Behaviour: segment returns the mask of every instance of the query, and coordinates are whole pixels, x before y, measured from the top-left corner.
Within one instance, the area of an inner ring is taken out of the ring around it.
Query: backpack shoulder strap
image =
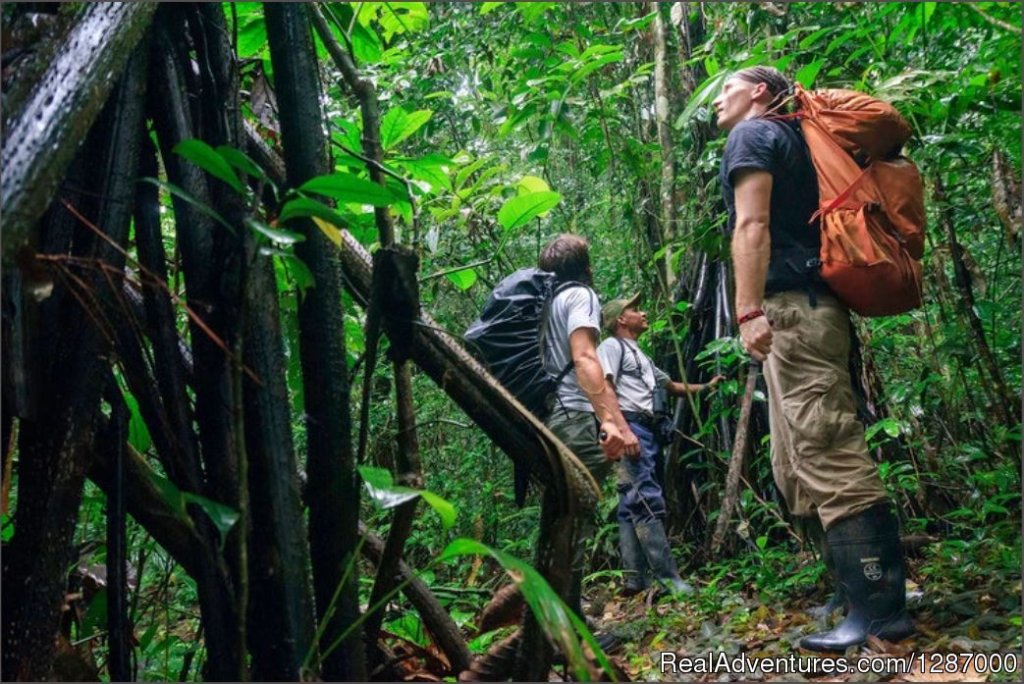
[[[551,295],[544,303],[541,313],[538,340],[542,360],[546,345],[548,322],[551,306],[556,296],[562,292],[573,287],[584,287],[593,292],[592,288],[581,282],[575,281],[566,281],[558,283],[551,293]],[[575,366],[574,360],[570,358],[567,364],[558,374],[554,379],[554,383],[557,388],[565,377]],[[591,314],[593,304],[591,299]]]
[[[615,338],[619,344],[620,348],[620,361],[618,369],[615,376],[615,383],[617,387],[618,382],[623,370],[625,355],[627,350],[626,346],[621,337],[616,336]]]

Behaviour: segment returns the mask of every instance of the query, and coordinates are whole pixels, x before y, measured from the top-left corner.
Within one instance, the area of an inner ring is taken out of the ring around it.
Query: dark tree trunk
[[[72,273],[73,265],[64,284],[78,296],[57,297],[41,314],[50,320],[44,325],[59,332],[34,340],[50,367],[36,378],[41,409],[34,420],[26,419],[20,425],[19,489],[16,532],[4,557],[3,584],[21,588],[8,594],[3,613],[3,679],[41,680],[50,677],[74,529],[85,476],[94,452],[95,428],[94,421],[109,368],[107,333],[97,327],[104,303],[119,296],[120,279],[97,272]],[[118,245],[125,245],[130,221],[143,120],[146,63],[144,50],[132,57],[120,84],[99,118],[82,153],[92,173],[81,178],[88,195],[75,202],[77,211]],[[114,275],[124,269],[124,256],[80,222],[72,252],[108,265]],[[58,221],[55,228],[66,238],[65,226]],[[43,235],[40,244],[49,244],[48,236]]]
[[[317,613],[323,621],[348,564],[354,562],[358,525],[359,494],[352,449],[349,404],[350,391],[344,341],[344,313],[341,296],[341,270],[332,244],[310,219],[297,223],[307,239],[296,247],[296,254],[309,268],[316,282],[299,304],[299,336],[307,435],[307,472],[309,477],[310,539]],[[288,185],[295,187],[313,177],[330,172],[320,99],[319,73],[306,8],[300,5],[269,3],[264,8],[276,80]],[[351,636],[323,660],[323,676],[335,680],[365,680],[363,649],[356,629]],[[358,572],[352,567],[323,634],[323,645],[331,643],[358,618]]]
[[[236,434],[235,413],[237,405],[230,359],[207,331],[224,341],[228,331],[228,305],[223,301],[220,276],[225,269],[224,243],[227,239],[224,228],[184,201],[174,197],[174,216],[189,306],[206,328],[192,319],[189,326],[193,352],[195,404],[203,468],[197,473],[202,480],[201,494],[220,501],[231,502],[237,498],[237,454],[240,435]],[[185,26],[179,8],[164,5],[155,28],[152,80],[165,85],[152,91],[150,109],[168,179],[207,206],[213,202],[204,172],[171,151],[178,142],[195,136],[188,96],[196,90],[185,77],[191,69],[186,47],[176,39],[185,36]],[[201,512],[195,525],[208,551],[195,569],[204,636],[209,655],[204,675],[207,679],[225,681],[246,679],[243,615],[237,596],[238,563],[232,572],[218,549],[217,532]]]
[[[50,202],[80,144],[106,101],[133,49],[145,32],[156,5],[149,3],[122,2],[90,4],[23,106],[4,127],[5,139],[2,154],[4,171],[0,186],[0,212],[4,217],[3,257],[5,261],[22,245]]]
[[[240,610],[248,609],[249,645],[256,677],[271,680],[298,680],[313,637],[313,608],[307,580],[309,557],[298,487],[281,333],[277,292],[271,257],[257,254],[255,235],[248,227],[243,197],[221,182],[211,183],[213,207],[233,225],[236,233],[223,242],[225,271],[220,280],[236,348],[241,348],[246,374],[237,365],[231,368],[236,401],[244,384],[244,411],[235,413],[236,430],[242,415],[245,427],[236,472],[239,493],[232,501],[241,514],[240,529],[248,529],[248,541],[240,534],[228,552],[235,563]],[[201,136],[212,145],[226,145],[239,150],[243,141],[238,76],[221,5],[194,5],[188,20],[200,67]]]

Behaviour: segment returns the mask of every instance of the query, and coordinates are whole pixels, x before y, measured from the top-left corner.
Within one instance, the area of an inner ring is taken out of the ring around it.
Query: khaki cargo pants
[[[772,322],[773,339],[771,352],[763,367],[768,391],[771,439],[771,459],[775,480],[793,516],[807,516],[817,513],[825,530],[838,521],[889,499],[866,445],[863,426],[858,419],[848,366],[850,347],[848,310],[831,295],[819,295],[816,308],[811,308],[807,293],[793,291],[768,296],[764,304],[765,313]]]
[[[567,410],[556,406],[552,414],[547,420],[547,427],[578,457],[601,487],[611,473],[613,462],[607,459],[598,441],[598,425],[594,413],[574,410]],[[596,531],[596,511],[588,510],[581,510],[575,524],[574,545],[572,563],[572,582],[566,602],[572,610],[580,611],[581,588],[586,548]]]

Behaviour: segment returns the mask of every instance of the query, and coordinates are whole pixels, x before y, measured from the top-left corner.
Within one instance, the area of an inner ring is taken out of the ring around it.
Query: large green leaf
[[[689,122],[700,107],[710,104],[716,96],[730,73],[728,70],[723,70],[705,80],[694,92],[686,106],[675,122],[675,128],[680,129]]]
[[[812,88],[818,73],[825,64],[825,60],[816,60],[801,68],[796,75],[796,79],[804,88]]]
[[[285,203],[278,217],[278,222],[284,222],[295,218],[306,217],[316,217],[338,226],[346,226],[350,223],[344,215],[319,201],[303,197],[296,197]]]
[[[126,391],[123,396],[130,413],[128,429],[128,439],[129,443],[134,449],[140,453],[145,453],[149,448],[151,444],[151,437],[147,427],[141,415],[137,400],[131,393]]]
[[[205,203],[201,202],[183,189],[172,183],[149,177],[139,178],[139,182],[145,182],[153,184],[168,191],[168,192],[189,204],[202,213],[218,222],[230,232],[235,234],[235,229],[217,212]]]
[[[204,141],[197,139],[189,139],[179,142],[172,151],[193,163],[226,183],[240,193],[244,193],[244,187],[231,165],[217,151]]]
[[[379,8],[379,22],[384,32],[384,42],[390,42],[393,37],[398,34],[418,32],[427,27],[429,23],[429,15],[426,2],[402,2],[393,2],[375,3]]]
[[[509,199],[501,208],[498,213],[498,223],[507,231],[514,230],[524,225],[534,218],[556,206],[561,201],[561,196],[558,192],[546,191],[523,194]]]
[[[412,135],[430,120],[433,114],[433,110],[419,110],[409,113],[400,107],[394,107],[387,112],[381,120],[380,129],[381,144],[384,150],[388,150]]]
[[[521,178],[517,185],[518,194],[521,195],[539,192],[545,192],[550,191],[550,187],[545,180],[536,176],[528,175]]]
[[[452,282],[461,290],[468,290],[477,280],[477,274],[474,268],[468,268],[452,272],[446,274],[446,277]]]
[[[592,675],[580,641],[581,637],[588,644],[606,673],[613,676],[614,671],[608,659],[582,620],[565,604],[542,576],[527,563],[472,539],[460,538],[451,542],[439,556],[439,561],[467,555],[487,555],[498,561],[509,576],[518,586],[527,604],[544,632],[564,653],[576,681],[590,681]]]
[[[260,178],[270,181],[263,169],[250,157],[246,154],[232,147],[225,145],[221,145],[216,148],[216,152],[228,163],[234,168],[255,178]]]
[[[386,207],[395,203],[396,199],[386,188],[373,182],[346,172],[337,172],[330,174],[316,177],[303,184],[299,189],[303,192],[313,193],[323,195],[344,203],[367,204],[378,207]]]
[[[230,507],[197,494],[180,490],[172,481],[151,471],[150,476],[153,483],[170,507],[182,513],[186,513],[186,504],[193,503],[200,507],[213,523],[220,534],[222,545],[228,533],[240,517],[238,512]]]
[[[455,508],[447,501],[435,493],[395,484],[391,472],[387,469],[360,465],[358,469],[370,498],[383,508],[392,508],[413,500],[420,497],[438,514],[445,529],[449,528],[454,524],[457,513]]]
[[[190,492],[182,492],[182,498],[187,502],[197,504],[210,519],[220,534],[220,540],[222,545],[228,534],[240,517],[239,511],[220,503]]]

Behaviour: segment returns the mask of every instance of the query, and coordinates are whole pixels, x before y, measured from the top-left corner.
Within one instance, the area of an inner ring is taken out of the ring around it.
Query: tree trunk
[[[331,243],[310,219],[297,222],[307,239],[296,247],[296,254],[309,268],[316,282],[299,304],[299,336],[307,435],[307,471],[309,476],[310,540],[317,614],[323,621],[348,564],[353,563],[358,529],[359,492],[352,449],[349,404],[350,389],[346,363],[340,268]],[[296,187],[310,178],[331,172],[320,104],[319,70],[305,6],[269,3],[264,8],[276,80],[288,185]],[[355,632],[322,662],[324,678],[335,680],[365,680],[365,669],[361,640]],[[322,638],[328,645],[359,617],[357,569],[352,567]]]
[[[664,249],[664,274],[663,291],[667,295],[672,291],[676,280],[676,274],[672,264],[673,260],[672,244],[676,237],[675,224],[674,168],[675,160],[670,124],[670,99],[669,94],[671,89],[668,73],[665,24],[657,2],[648,2],[648,9],[655,14],[652,30],[653,36],[655,65],[654,74],[655,110],[658,140],[661,152],[661,172],[659,197],[661,245]]]
[[[4,217],[3,258],[5,262],[22,245],[50,202],[79,146],[107,99],[130,55],[148,26],[157,4],[121,2],[88,4],[80,20],[67,37],[64,49],[60,50],[21,109],[4,127],[3,161],[4,171],[0,184],[0,212]]]
[[[109,342],[94,318],[105,302],[119,296],[120,283],[95,271],[78,276],[68,271],[67,287],[79,297],[55,298],[42,313],[59,332],[35,339],[51,366],[36,379],[42,408],[34,420],[23,420],[20,426],[19,494],[16,532],[4,557],[3,584],[22,588],[9,594],[3,610],[3,679],[38,680],[50,678],[74,531],[86,471],[94,453],[95,418],[109,368]],[[144,50],[133,55],[121,82],[93,130],[82,154],[92,172],[81,180],[88,194],[76,202],[79,211],[119,246],[127,241],[143,120],[146,63]],[[107,264],[115,274],[124,268],[124,256],[80,223],[73,251]]]
[[[174,196],[174,215],[188,302],[204,326],[191,319],[189,327],[193,353],[195,405],[195,417],[199,430],[198,441],[203,460],[201,495],[228,503],[237,496],[237,466],[233,457],[238,451],[235,424],[235,402],[230,361],[207,331],[223,339],[229,324],[219,278],[225,260],[221,248],[226,230],[191,205]],[[179,7],[163,6],[154,32],[153,73],[151,80],[165,85],[152,90],[149,106],[168,179],[202,204],[211,205],[210,191],[203,171],[171,151],[178,142],[192,138],[194,127],[188,99],[191,87],[186,77],[191,65],[186,47],[173,37],[183,37],[186,30]],[[204,638],[209,654],[204,677],[218,681],[245,680],[246,676],[244,640],[239,630],[245,619],[236,598],[236,582],[221,553],[212,550],[209,563],[198,564],[196,579],[201,609]],[[201,538],[216,549],[217,533],[200,512],[196,523]]]

